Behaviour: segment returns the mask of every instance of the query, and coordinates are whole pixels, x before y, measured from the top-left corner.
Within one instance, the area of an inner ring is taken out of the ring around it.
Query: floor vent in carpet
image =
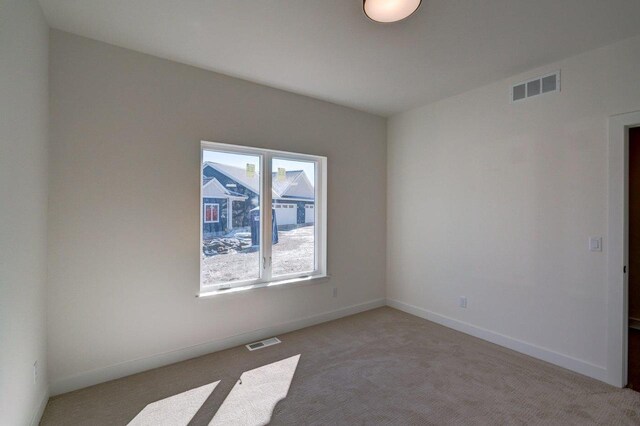
[[[277,338],[273,337],[268,339],[248,344],[245,346],[251,351],[253,351],[259,349],[277,344],[282,342]]]

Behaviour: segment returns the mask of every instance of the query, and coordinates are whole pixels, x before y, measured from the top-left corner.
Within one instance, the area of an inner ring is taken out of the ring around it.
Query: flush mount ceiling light
[[[367,17],[376,22],[387,23],[396,22],[405,19],[415,12],[419,7],[421,3],[421,0],[363,0],[363,10]]]

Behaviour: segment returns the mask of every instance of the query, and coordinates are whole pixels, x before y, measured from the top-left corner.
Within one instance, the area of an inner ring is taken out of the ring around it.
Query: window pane
[[[202,233],[202,287],[207,286],[232,283],[236,281],[252,280],[260,277],[259,221],[252,227],[252,218],[259,215],[260,189],[260,157],[255,155],[234,154],[204,149],[203,153],[202,176],[202,204],[203,208]]]
[[[316,162],[298,161],[274,158],[272,162],[272,193],[277,233],[277,240],[272,247],[272,277],[296,273],[313,272],[315,268],[315,211],[316,197],[315,190]]]

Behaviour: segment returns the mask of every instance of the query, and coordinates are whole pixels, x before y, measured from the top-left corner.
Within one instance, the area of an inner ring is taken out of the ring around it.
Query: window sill
[[[207,291],[203,291],[196,295],[197,298],[207,298],[225,295],[245,293],[250,290],[269,288],[288,288],[320,283],[328,281],[331,277],[328,275],[315,275],[304,277],[294,278],[276,281],[267,282],[225,289]]]

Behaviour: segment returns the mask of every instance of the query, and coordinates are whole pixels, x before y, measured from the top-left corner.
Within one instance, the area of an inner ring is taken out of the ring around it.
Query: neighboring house
[[[313,185],[308,178],[305,172],[301,170],[295,171],[287,171],[284,176],[279,178],[277,173],[273,173],[272,181],[273,183],[273,204],[276,214],[276,219],[278,226],[297,224],[307,224],[314,223],[315,219],[315,193]]]
[[[206,161],[203,165],[203,232],[212,236],[225,234],[234,228],[249,226],[250,211],[259,205],[259,191],[260,177],[258,172],[249,177],[244,168]],[[315,222],[315,194],[313,185],[302,170],[288,171],[283,175],[273,174],[272,200],[276,215],[277,226],[309,224]]]
[[[232,219],[233,215],[232,209],[234,202],[246,203],[247,196],[230,190],[226,188],[215,178],[205,178],[203,181],[202,196],[202,203],[203,237],[207,238],[229,232],[233,227]]]

